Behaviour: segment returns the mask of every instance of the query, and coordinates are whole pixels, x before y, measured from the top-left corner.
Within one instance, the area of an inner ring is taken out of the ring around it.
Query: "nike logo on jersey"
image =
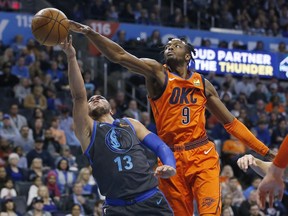
[[[210,147],[208,150],[204,151],[205,156],[206,155],[211,151],[213,147]]]
[[[169,81],[172,81],[176,79],[177,78],[169,78]]]
[[[163,198],[162,196],[156,203],[157,203],[158,206],[161,202]]]

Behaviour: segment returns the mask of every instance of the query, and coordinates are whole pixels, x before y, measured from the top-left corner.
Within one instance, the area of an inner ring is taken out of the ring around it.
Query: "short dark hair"
[[[193,57],[193,55],[196,55],[196,51],[193,45],[187,42],[186,38],[182,37],[179,37],[181,38],[177,38],[186,44],[186,48],[187,50],[191,55],[191,59],[195,64],[195,61]],[[174,39],[176,39],[171,37],[169,39],[168,37],[168,42]]]

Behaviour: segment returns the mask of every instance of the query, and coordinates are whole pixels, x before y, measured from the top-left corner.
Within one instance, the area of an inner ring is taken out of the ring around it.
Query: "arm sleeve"
[[[256,138],[248,129],[247,127],[236,118],[231,122],[229,123],[224,125],[224,127],[228,133],[232,134],[234,136],[240,140],[243,144],[247,145],[252,149],[263,156],[264,156],[269,152],[269,148],[263,143]]]
[[[158,136],[153,133],[150,133],[143,139],[142,144],[147,147],[151,150],[159,157],[161,161],[164,165],[168,165],[174,168],[176,168],[176,163],[173,152],[171,150]]]
[[[286,168],[288,164],[288,156],[287,158],[288,150],[288,136],[287,134],[281,145],[279,149],[278,153],[275,158],[273,162],[275,166],[282,168]]]

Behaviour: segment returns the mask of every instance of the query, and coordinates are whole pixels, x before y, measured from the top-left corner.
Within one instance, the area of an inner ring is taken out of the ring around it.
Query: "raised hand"
[[[256,166],[256,164],[255,157],[253,155],[249,154],[245,155],[237,160],[237,164],[241,170],[242,169],[245,173],[249,167],[249,166],[253,165]]]
[[[67,58],[72,58],[76,56],[76,52],[72,44],[72,35],[69,35],[69,39],[65,38],[67,39],[62,43],[60,45],[65,54],[66,54]]]
[[[258,187],[257,191],[259,196],[258,202],[261,208],[265,208],[266,199],[268,196],[269,200],[269,207],[272,208],[273,206],[274,199],[281,200],[283,196],[284,192],[285,185],[283,181],[284,169],[279,168],[273,164],[272,164],[269,169],[267,174],[262,181]]]
[[[176,173],[176,169],[170,166],[166,165],[161,165],[163,166],[158,166],[156,169],[154,175],[155,173],[155,176],[162,178],[169,178],[175,175]]]
[[[89,26],[85,25],[82,24],[71,20],[69,20],[69,30],[73,31],[74,32],[84,34],[84,35],[88,33],[91,28]]]

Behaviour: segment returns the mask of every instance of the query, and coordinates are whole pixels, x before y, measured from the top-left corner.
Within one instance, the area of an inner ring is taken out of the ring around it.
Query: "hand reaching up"
[[[68,59],[71,58],[75,57],[76,56],[76,52],[75,49],[72,44],[72,35],[69,35],[69,39],[67,39],[62,43],[60,45],[62,49],[66,55]]]

